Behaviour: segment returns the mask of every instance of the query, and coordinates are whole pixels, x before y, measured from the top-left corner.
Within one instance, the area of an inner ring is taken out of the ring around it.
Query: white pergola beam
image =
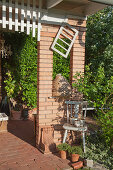
[[[113,0],[91,0],[89,1],[96,2],[102,4],[109,5],[113,5]]]
[[[55,6],[64,0],[47,0],[47,9],[49,9]]]

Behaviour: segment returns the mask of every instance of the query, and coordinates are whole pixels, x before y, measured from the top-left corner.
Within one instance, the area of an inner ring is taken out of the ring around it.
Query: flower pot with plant
[[[21,120],[22,112],[22,108],[21,104],[17,104],[14,106],[12,106],[11,111],[11,119],[14,120]]]
[[[15,98],[17,98],[16,94],[20,95],[19,94],[20,90],[21,89],[19,85],[16,84],[16,81],[15,81],[13,76],[12,75],[11,71],[7,70],[6,75],[6,77],[4,81],[5,85],[5,90],[7,94],[7,95],[6,97],[8,102],[10,114],[10,118],[13,120],[20,120],[21,118],[22,108],[22,104],[21,106],[20,101],[16,101]],[[9,66],[6,67],[9,68]]]
[[[71,148],[71,145],[68,149],[68,151],[71,157],[71,161],[73,162],[77,162],[79,159],[80,155],[82,155],[82,151],[81,147],[77,146],[72,146]]]
[[[66,143],[61,143],[63,144],[59,144],[57,147],[60,152],[60,156],[62,159],[66,159],[66,154],[68,153],[66,153],[68,149],[69,145]]]

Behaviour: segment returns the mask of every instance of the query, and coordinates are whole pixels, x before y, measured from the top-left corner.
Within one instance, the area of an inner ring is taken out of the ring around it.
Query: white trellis
[[[36,28],[38,28],[39,12],[38,8],[36,8],[35,2],[37,1],[33,0],[33,4],[34,5],[30,6],[30,0],[27,0],[27,4],[24,4],[24,0],[21,1],[21,4],[18,3],[18,0],[15,0],[15,2],[12,2],[12,0],[9,0],[9,2],[6,2],[6,0],[2,0],[1,2],[0,0],[0,6],[2,7],[0,12],[2,17],[1,19],[0,17],[0,24],[2,24],[2,28],[9,28],[7,29],[16,31],[25,32],[25,30],[27,34],[30,34],[30,30],[32,29],[32,34],[34,38],[36,33]]]
[[[7,1],[8,0],[1,0],[0,2],[1,10],[0,12],[2,17],[0,19],[0,24],[2,24],[2,28],[11,30],[15,31],[26,32],[29,36],[31,29],[32,31],[32,36],[35,37],[36,33],[36,29],[38,29],[37,40],[40,41],[40,37],[41,23],[54,24],[62,25],[62,23],[67,23],[68,19],[67,18],[70,16],[65,17],[67,16],[59,14],[53,13],[49,13],[48,10],[45,10],[40,7],[42,6],[41,4],[42,0],[39,0],[39,8],[36,7],[36,0],[33,0],[32,6],[30,3],[30,0],[27,0],[27,3],[25,4],[24,0],[21,0],[21,4],[20,5],[19,0],[14,0],[16,1],[11,0]],[[70,26],[68,25],[72,31],[73,29],[74,35],[72,36],[71,43],[68,44],[68,49],[65,49],[65,48],[60,46],[60,44],[58,44],[56,40],[61,37],[59,37],[62,29],[63,30],[64,28],[66,32],[66,28],[61,26],[60,31],[57,36],[57,39],[56,38],[52,46],[52,49],[56,51],[63,56],[66,57],[69,53],[76,37],[78,33],[78,31]],[[60,47],[66,50],[66,54],[61,53],[61,52],[56,49],[55,50],[55,46],[56,42]],[[69,35],[69,31],[67,31],[68,33]],[[73,18],[72,15],[71,18]],[[83,16],[82,19],[84,19]],[[65,42],[64,42],[65,44],[67,43]],[[74,18],[76,17],[75,15]],[[61,40],[63,41],[62,38]],[[69,40],[69,37],[68,38]]]

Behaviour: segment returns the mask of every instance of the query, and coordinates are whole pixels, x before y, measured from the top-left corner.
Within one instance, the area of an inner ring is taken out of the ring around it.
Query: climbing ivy
[[[4,33],[4,36],[6,43],[11,45],[12,51],[13,52],[11,57],[9,59],[4,66],[6,70],[6,75],[8,75],[9,70],[12,78],[12,82],[9,81],[11,81],[11,78],[7,76],[6,77],[5,83],[7,84],[5,86],[6,92],[10,83],[15,82],[15,85],[13,89],[13,97],[19,100],[19,102],[22,102],[26,104],[30,107],[36,107],[37,103],[37,42],[36,38],[32,38],[32,34],[31,33],[28,37],[26,34],[22,33],[14,32],[16,33]]]

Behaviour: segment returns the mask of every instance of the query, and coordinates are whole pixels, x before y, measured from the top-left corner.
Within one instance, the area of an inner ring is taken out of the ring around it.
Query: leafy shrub
[[[100,132],[96,132],[87,137],[86,142],[86,154],[85,152],[84,157],[88,159],[92,159],[97,162],[104,165],[106,168],[110,168],[108,169],[111,170],[113,169],[113,163],[112,165],[113,159],[113,152],[111,151],[110,150],[108,144],[107,146],[103,139],[101,130]]]
[[[83,152],[81,147],[79,146],[72,146],[71,148],[71,145],[68,149],[68,151],[69,153],[82,155]]]
[[[96,75],[96,73],[99,67],[102,66],[105,68],[105,75],[108,77],[112,75],[113,77],[113,37],[113,31],[112,27],[113,21],[113,10],[112,6],[110,6],[106,8],[93,15],[89,16],[88,17],[87,23],[86,42],[86,62],[87,64],[91,63],[91,69],[92,73]]]
[[[32,37],[31,33],[28,37],[26,34],[22,33],[14,32],[16,33],[4,33],[4,36],[6,43],[11,45],[12,51],[13,52],[11,57],[10,58],[4,66],[6,70],[6,76],[7,74],[5,81],[5,88],[8,96],[9,94],[8,90],[10,89],[10,91],[13,90],[13,96],[11,97],[18,98],[20,102],[23,102],[28,105],[26,106],[32,107],[36,107],[37,103],[37,42],[36,38],[32,38]],[[10,77],[8,76],[10,72]]]
[[[16,85],[16,81],[14,80],[10,71],[9,70],[6,74],[7,77],[4,82],[5,82],[6,85],[5,88],[8,98],[13,98],[14,96],[14,90]]]
[[[68,150],[69,145],[66,143],[62,143],[58,145],[57,144],[57,148],[61,151],[61,150],[66,151]]]
[[[105,139],[106,143],[110,145],[111,149],[113,149],[113,145],[112,147],[113,143],[113,110],[109,110],[108,112],[104,113],[100,113],[100,118],[99,118],[101,125],[103,133],[103,135]]]
[[[81,73],[76,73],[75,76],[75,82],[73,85],[77,90],[83,94],[85,99],[89,101],[89,103],[93,102],[93,105],[95,108],[98,115],[97,119],[100,124],[102,128],[106,143],[110,146],[112,145],[113,139],[113,102],[112,104],[113,98],[113,76],[106,78],[104,70],[104,68],[100,66],[98,70],[96,75],[95,75],[90,71],[90,67],[88,66],[86,66],[86,70],[85,75]]]

